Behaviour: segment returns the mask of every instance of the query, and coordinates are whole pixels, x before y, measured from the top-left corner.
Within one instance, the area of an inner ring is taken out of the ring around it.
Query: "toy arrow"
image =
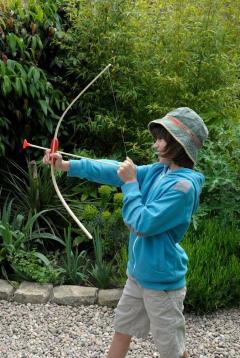
[[[119,165],[117,164],[102,160],[103,159],[95,159],[83,156],[77,155],[74,154],[61,151],[57,151],[59,154],[75,158],[80,159],[86,159],[90,160],[104,163],[108,165],[118,167]],[[23,149],[26,149],[30,147],[43,150],[45,151],[49,150],[49,148],[44,147],[36,145],[29,143],[25,138],[23,144]],[[51,147],[50,149],[51,150]]]

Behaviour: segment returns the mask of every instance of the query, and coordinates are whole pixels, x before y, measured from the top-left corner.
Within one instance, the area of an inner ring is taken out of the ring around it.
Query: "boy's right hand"
[[[69,167],[69,161],[64,161],[61,154],[56,152],[57,153],[52,153],[51,154],[50,149],[46,151],[44,156],[43,159],[43,163],[46,165],[50,165],[53,163],[54,168],[58,170],[64,171],[68,171]]]

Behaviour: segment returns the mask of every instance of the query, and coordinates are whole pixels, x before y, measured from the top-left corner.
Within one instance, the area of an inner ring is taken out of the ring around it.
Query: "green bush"
[[[202,218],[209,217],[215,217],[219,219],[223,225],[227,225],[234,224],[239,226],[240,212],[240,191],[239,180],[240,164],[238,159],[240,156],[239,144],[240,138],[240,128],[226,124],[219,127],[214,127],[211,131],[211,139],[208,141],[200,154],[198,169],[204,173],[206,177],[206,181],[203,190],[201,199],[202,203],[199,213]]]
[[[61,259],[59,263],[61,272],[63,277],[62,278],[64,283],[71,284],[79,285],[88,282],[88,272],[89,261],[87,258],[87,252],[85,251],[78,252],[78,246],[72,238],[72,228],[68,227],[64,232],[65,249],[61,256]]]
[[[58,113],[60,113],[65,109],[67,101],[60,88],[56,87],[54,77],[50,72],[55,58],[55,51],[52,45],[53,38],[55,33],[61,26],[61,18],[58,12],[60,1],[35,1],[31,0],[26,2],[24,6],[21,1],[11,1],[7,7],[0,9],[1,14],[0,23],[0,41],[1,45],[0,62],[0,127],[1,131],[0,142],[0,156],[6,154],[11,155],[15,152],[19,153],[24,137],[30,137],[35,141],[44,145],[48,143],[47,136],[52,136],[54,124],[58,118]]]
[[[25,217],[21,212],[17,211],[13,208],[13,199],[11,200],[7,198],[0,212],[0,265],[2,273],[5,277],[14,275],[14,279],[29,279],[33,280],[35,279],[42,283],[44,279],[46,283],[48,279],[55,283],[60,273],[53,269],[50,262],[43,253],[43,248],[46,240],[57,242],[61,244],[64,243],[59,237],[40,228],[36,223],[40,216],[44,216],[45,212],[41,211],[31,216]],[[41,250],[37,250],[37,246],[41,246]]]
[[[123,128],[128,151],[135,160],[149,160],[151,153],[145,150],[150,140],[146,130],[147,123],[153,118],[159,117],[175,106],[191,106],[204,117],[208,124],[219,123],[225,118],[236,122],[239,118],[239,97],[238,58],[239,43],[237,39],[235,13],[237,6],[234,2],[224,7],[224,1],[213,2],[208,0],[193,5],[191,0],[180,3],[176,0],[166,4],[166,1],[141,1],[137,2],[116,0],[98,1],[82,1],[80,8],[77,1],[72,0],[65,8],[70,25],[67,31],[63,31],[58,45],[62,50],[63,56],[59,55],[59,60],[66,73],[66,82],[73,90],[78,89],[80,83],[84,84],[96,75],[97,71],[109,62],[113,64],[111,72],[112,88],[107,80],[98,82],[76,105],[75,112],[70,115],[69,120],[75,127],[74,142],[84,142],[85,146],[105,155],[123,155],[124,151],[121,134]],[[112,92],[113,88],[118,110],[115,109]],[[77,112],[81,112],[81,120],[78,120]],[[98,141],[96,147],[96,136]]]
[[[41,254],[35,251],[31,251],[27,252],[23,251],[19,251],[9,256],[9,262],[12,269],[14,273],[7,275],[9,279],[20,281],[30,281],[42,283],[51,283],[56,285],[61,283],[61,270],[58,268],[53,266],[47,258]]]
[[[124,287],[125,283],[126,283],[127,277],[126,270],[127,272],[128,254],[128,249],[127,245],[123,245],[120,250],[116,255],[115,257],[116,263],[117,272],[115,278],[115,280],[117,287]]]
[[[191,230],[185,238],[182,245],[186,251],[189,257],[189,270],[187,276],[187,288],[186,309],[200,313],[204,313],[214,311],[218,309],[238,306],[240,301],[240,230],[232,226],[223,226],[218,220],[206,220],[199,228],[197,232]]]
[[[103,244],[103,240],[98,226],[95,226],[93,236],[93,240],[94,254],[95,258],[94,263],[89,271],[90,275],[90,280],[96,287],[100,288],[105,289],[113,287],[114,283],[114,279],[115,269],[112,262],[104,260]]]
[[[122,245],[125,245],[127,241],[129,232],[123,222],[121,210],[122,206],[123,194],[116,192],[116,188],[111,187],[107,185],[101,185],[98,189],[98,195],[95,199],[93,204],[87,204],[82,214],[83,218],[89,227],[93,228],[97,227],[101,232],[101,239],[102,243],[103,255],[105,259],[112,259],[115,254],[121,249]]]
[[[42,228],[43,229],[47,228],[55,234],[63,233],[63,226],[68,225],[71,218],[65,215],[65,209],[60,202],[52,185],[49,185],[50,177],[50,170],[48,166],[40,165],[36,161],[27,162],[27,171],[14,161],[8,161],[5,163],[6,169],[0,169],[1,176],[0,181],[0,186],[2,190],[0,202],[3,206],[7,197],[14,199],[13,204],[14,210],[21,213],[26,219],[43,211],[43,215],[39,215],[34,225]],[[57,182],[62,193],[67,200],[68,197],[71,202],[71,207],[80,217],[82,209],[78,202],[77,205],[73,199],[82,184],[58,174],[57,177]]]

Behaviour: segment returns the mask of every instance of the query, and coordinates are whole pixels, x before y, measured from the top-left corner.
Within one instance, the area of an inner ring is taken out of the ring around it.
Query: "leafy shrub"
[[[94,231],[93,240],[94,252],[95,258],[95,262],[91,267],[89,271],[93,284],[99,288],[105,289],[110,288],[113,286],[114,282],[114,277],[115,269],[112,262],[107,262],[104,258],[103,247],[103,243],[101,235],[99,229],[99,227],[95,227]]]
[[[56,29],[61,27],[61,19],[58,13],[58,8],[61,1],[33,1],[31,0],[26,2],[24,6],[21,1],[13,1],[1,10],[0,33],[1,48],[0,59],[0,126],[1,130],[0,143],[0,155],[7,153],[11,153],[18,152],[24,137],[28,137],[37,138],[38,143],[47,144],[46,135],[52,135],[53,131],[53,125],[58,117],[57,113],[65,109],[67,101],[60,88],[56,88],[53,77],[49,75],[48,71],[55,56],[55,51],[51,45]]]
[[[209,0],[193,5],[190,0],[180,4],[177,0],[167,4],[163,1],[145,1],[137,2],[116,0],[100,2],[94,1],[82,1],[79,8],[78,2],[73,0],[65,6],[66,16],[69,20],[70,27],[63,33],[57,45],[61,47],[63,56],[59,55],[59,60],[66,73],[66,81],[73,89],[78,88],[80,82],[84,86],[85,82],[96,75],[96,71],[108,62],[112,62],[111,76],[112,86],[106,81],[99,81],[75,107],[76,113],[70,116],[69,121],[75,125],[74,142],[84,142],[86,148],[95,147],[95,151],[107,155],[114,153],[116,157],[123,156],[124,150],[121,135],[123,129],[128,152],[136,161],[148,161],[151,157],[146,145],[150,139],[146,126],[151,119],[162,116],[169,110],[178,106],[188,106],[193,108],[203,116],[208,124],[221,123],[225,117],[235,122],[239,117],[238,57],[239,42],[237,40],[235,13],[237,4],[232,3],[225,6],[222,0],[214,3]],[[118,110],[116,111],[112,97],[112,87]],[[76,123],[77,115],[81,111],[82,119]],[[91,31],[88,30],[91,22]]]
[[[240,231],[232,226],[223,226],[216,220],[207,220],[199,227],[198,231],[190,231],[183,242],[183,246],[189,257],[189,270],[187,276],[187,292],[186,305],[187,309],[194,310],[195,312],[202,313],[214,311],[218,309],[239,305],[240,299]]]
[[[199,214],[201,216],[200,221],[207,216],[216,217],[224,224],[234,224],[239,225],[240,213],[240,191],[239,180],[240,166],[238,158],[240,157],[240,152],[238,144],[240,140],[240,131],[237,127],[226,124],[221,127],[213,127],[211,130],[211,138],[200,153],[198,168],[206,175],[206,181],[203,189],[202,198],[202,205]]]
[[[89,261],[87,258],[87,252],[85,251],[78,252],[78,248],[76,244],[75,250],[73,249],[74,243],[72,237],[72,231],[70,226],[68,229],[64,231],[65,251],[62,255],[62,258],[60,262],[61,266],[60,270],[63,276],[64,283],[79,285],[87,282],[88,278],[88,271]]]
[[[48,283],[57,284],[61,283],[61,270],[57,268],[52,266],[51,262],[43,255],[35,251],[31,251],[27,252],[23,251],[19,251],[11,254],[8,258],[9,263],[12,268],[14,273],[9,275],[9,278],[19,281],[21,280],[32,281],[42,283]]]
[[[44,230],[35,225],[39,217],[46,212],[42,211],[34,215],[26,217],[13,209],[13,200],[7,199],[4,204],[2,209],[0,212],[0,264],[2,269],[2,273],[6,276],[11,275],[11,269],[8,273],[5,267],[10,267],[15,273],[15,277],[21,279],[28,276],[29,279],[33,280],[37,278],[40,280],[51,279],[53,283],[57,280],[58,272],[54,270],[46,256],[42,253],[36,250],[36,246],[43,243],[46,239],[62,243],[61,239],[55,235]],[[37,272],[39,268],[39,277]]]
[[[125,285],[127,278],[126,269],[127,271],[128,255],[128,249],[127,245],[123,245],[120,250],[116,255],[115,257],[117,270],[116,277],[115,275],[116,284],[118,287],[122,287]]]
[[[92,228],[97,227],[101,232],[101,239],[102,243],[103,255],[106,259],[111,259],[114,254],[118,252],[123,244],[125,244],[128,238],[128,230],[123,223],[121,210],[122,206],[123,194],[116,192],[116,188],[111,187],[107,185],[101,185],[98,189],[98,197],[95,199],[94,204],[87,204],[82,214],[83,219],[85,220],[88,226]]]
[[[65,215],[65,209],[62,205],[52,185],[48,185],[51,181],[50,170],[46,165],[37,165],[37,162],[33,161],[27,163],[27,171],[14,161],[7,161],[7,168],[0,170],[2,175],[0,179],[0,184],[2,188],[2,194],[0,198],[0,202],[4,205],[5,197],[14,198],[13,202],[14,210],[23,214],[25,218],[30,217],[42,211],[43,215],[39,215],[34,225],[37,225],[43,229],[46,228],[57,235],[63,234],[63,226],[67,225],[71,222],[71,218]],[[81,216],[85,204],[79,205],[79,201],[73,199],[78,197],[78,195],[81,185],[78,181],[59,174],[57,176],[57,182],[63,195],[69,202],[69,204],[78,216]]]

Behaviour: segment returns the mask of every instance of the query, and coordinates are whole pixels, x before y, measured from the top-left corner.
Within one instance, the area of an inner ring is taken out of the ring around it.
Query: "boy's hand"
[[[135,165],[131,159],[127,157],[125,161],[121,164],[117,172],[118,174],[118,175],[125,184],[130,182],[134,182],[137,181],[136,174],[136,169]]]
[[[53,161],[53,164],[55,169],[63,171],[68,171],[69,169],[69,161],[65,161],[62,159],[62,155],[58,153],[51,153],[50,150],[47,150],[43,158],[43,163],[47,165],[51,165]]]

